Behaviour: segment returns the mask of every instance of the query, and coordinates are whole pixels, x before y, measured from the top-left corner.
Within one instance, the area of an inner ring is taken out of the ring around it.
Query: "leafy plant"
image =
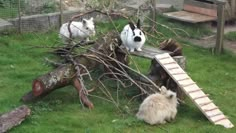
[[[48,13],[55,12],[57,8],[56,3],[53,1],[49,1],[49,2],[44,4],[42,7],[42,12],[44,13]]]

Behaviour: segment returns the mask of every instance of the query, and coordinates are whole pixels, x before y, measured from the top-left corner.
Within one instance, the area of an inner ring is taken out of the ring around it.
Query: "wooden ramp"
[[[208,119],[210,121],[216,125],[221,125],[225,127],[226,128],[230,128],[234,127],[234,126],[223,113],[219,109],[208,97],[197,85],[185,72],[177,63],[168,53],[163,53],[165,54],[160,54],[155,56],[155,58],[158,62],[172,78],[185,93],[194,103]]]

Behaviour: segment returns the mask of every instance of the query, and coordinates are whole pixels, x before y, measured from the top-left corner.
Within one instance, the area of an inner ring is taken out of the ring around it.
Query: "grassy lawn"
[[[226,129],[220,126],[215,126],[209,122],[199,110],[192,103],[187,97],[186,104],[179,106],[176,120],[165,125],[151,126],[137,120],[135,116],[141,101],[137,99],[129,103],[129,101],[132,97],[132,94],[137,93],[137,90],[133,88],[119,90],[120,107],[123,111],[119,111],[112,103],[93,97],[89,97],[96,107],[91,110],[82,107],[75,89],[71,86],[57,90],[41,100],[35,103],[28,104],[32,110],[32,115],[28,118],[19,126],[9,131],[12,133],[61,133],[65,132],[80,133],[150,133],[158,132],[185,133],[213,133],[232,133],[236,132],[235,128],[231,129]],[[19,100],[25,93],[31,90],[32,80],[39,76],[53,69],[44,62],[44,57],[52,57],[47,53],[47,49],[32,48],[32,46],[41,45],[39,46],[53,45],[58,43],[57,32],[50,32],[45,34],[30,34],[3,36],[0,37],[0,101],[0,112],[6,112],[22,104]],[[215,103],[229,118],[235,124],[236,122],[236,110],[234,101],[236,97],[236,56],[228,53],[221,55],[212,55],[210,51],[201,48],[195,47],[189,42],[184,42],[180,40],[183,45],[183,50],[184,54],[187,58],[187,72],[198,85],[203,88],[206,93],[210,94],[210,97]],[[203,34],[208,34],[208,31],[203,32],[204,28],[200,28],[190,25],[184,25],[179,23],[171,22],[162,18],[159,21],[173,27],[183,28],[192,33],[197,30],[199,34],[191,37],[198,37]],[[150,61],[140,58],[134,58],[145,73],[149,67]],[[106,23],[100,23],[97,27],[101,27],[100,31],[103,32],[113,27]],[[167,28],[160,27],[159,31],[165,34],[167,38],[173,36]],[[126,22],[124,21],[116,21],[119,30]],[[110,84],[109,90],[115,94],[117,90]],[[101,91],[97,90],[91,94],[102,96]],[[92,83],[88,80],[88,86]]]

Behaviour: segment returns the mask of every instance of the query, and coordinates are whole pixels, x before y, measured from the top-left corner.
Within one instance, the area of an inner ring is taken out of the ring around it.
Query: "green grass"
[[[50,133],[62,133],[66,132],[79,133],[150,133],[158,132],[185,133],[212,133],[232,133],[236,132],[235,128],[231,129],[226,129],[220,126],[215,126],[208,121],[203,115],[192,103],[189,99],[186,99],[186,104],[179,106],[176,120],[165,125],[153,126],[148,125],[143,122],[139,121],[135,118],[135,114],[141,101],[138,100],[128,103],[131,98],[138,91],[134,88],[124,89],[119,90],[121,112],[111,103],[105,101],[94,97],[89,97],[96,107],[92,111],[81,106],[76,90],[71,86],[57,90],[41,100],[35,103],[28,104],[32,110],[32,115],[28,118],[20,125],[9,131],[12,133],[37,133],[41,132]],[[47,53],[48,49],[32,48],[32,46],[51,46],[57,44],[57,32],[51,32],[49,33],[27,34],[19,35],[1,36],[0,41],[0,104],[0,112],[6,112],[22,104],[19,100],[25,93],[31,90],[32,80],[39,76],[53,69],[44,63],[44,57],[52,57]],[[187,58],[187,72],[199,86],[203,88],[206,93],[210,94],[210,97],[215,103],[229,118],[235,124],[236,122],[236,110],[234,101],[236,97],[236,61],[236,56],[228,53],[221,55],[214,56],[207,50],[192,46],[190,42],[184,42],[184,54]],[[150,63],[149,61],[138,57],[134,57],[142,71],[146,73]],[[105,32],[113,27],[106,23],[99,23],[98,27],[103,28],[101,33]],[[113,82],[109,82],[109,89],[114,95],[116,92]],[[121,21],[117,21],[118,28],[122,30],[122,25],[127,22]],[[93,94],[103,96],[98,88]],[[162,29],[165,34],[171,36],[167,30]],[[86,84],[91,86],[91,82],[87,80]],[[166,22],[174,26],[174,23]]]
[[[224,35],[225,39],[229,40],[230,41],[236,41],[236,32],[235,31],[233,32],[229,32]]]

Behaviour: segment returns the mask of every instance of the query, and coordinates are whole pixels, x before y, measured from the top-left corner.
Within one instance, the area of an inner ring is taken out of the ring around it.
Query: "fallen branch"
[[[24,119],[25,121],[25,118],[31,114],[31,110],[25,105],[23,105],[11,111],[1,115],[0,118],[0,133],[6,132],[15,126],[19,125]]]

